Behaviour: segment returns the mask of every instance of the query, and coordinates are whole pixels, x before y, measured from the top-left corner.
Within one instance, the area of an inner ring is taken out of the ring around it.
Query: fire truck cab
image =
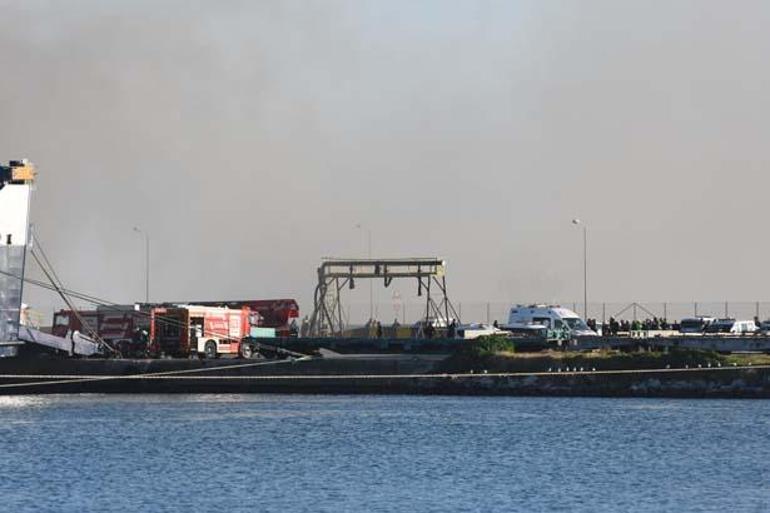
[[[250,326],[248,308],[236,309],[195,305],[178,305],[171,307],[159,307],[151,310],[150,335],[152,353],[176,356],[204,356],[208,358],[216,358],[224,354],[239,355],[242,339],[248,335]]]

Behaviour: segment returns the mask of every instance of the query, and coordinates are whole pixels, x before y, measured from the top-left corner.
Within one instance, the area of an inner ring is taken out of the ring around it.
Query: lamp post
[[[374,315],[373,302],[373,280],[369,279],[369,320],[373,320]],[[368,259],[372,259],[372,233],[371,229],[367,227],[366,229],[367,237],[367,251]],[[360,223],[356,225],[356,229],[365,229]]]
[[[579,219],[577,218],[572,220],[572,224],[578,226],[582,226],[583,230],[583,271],[584,305],[584,319],[587,320],[588,318],[587,285],[587,227],[585,223]]]
[[[147,232],[140,229],[134,226],[133,231],[139,234],[144,236],[145,242],[145,303],[149,303],[149,294],[150,272],[150,267],[149,263],[150,259],[150,241],[149,236]]]

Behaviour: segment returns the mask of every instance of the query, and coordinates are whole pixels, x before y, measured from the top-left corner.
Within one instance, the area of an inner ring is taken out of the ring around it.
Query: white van
[[[534,331],[551,330],[563,330],[568,329],[572,336],[597,336],[596,332],[590,329],[582,318],[574,312],[558,305],[550,305],[538,304],[536,305],[516,305],[510,309],[508,323],[502,328],[513,330],[530,330]]]
[[[710,334],[738,334],[742,335],[747,334],[752,334],[756,332],[758,328],[753,320],[737,320],[729,318],[720,319],[710,325],[705,329],[705,333]]]

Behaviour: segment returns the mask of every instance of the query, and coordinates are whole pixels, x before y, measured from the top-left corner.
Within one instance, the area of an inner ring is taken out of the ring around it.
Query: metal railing
[[[588,302],[588,317],[600,323],[609,321],[611,317],[619,321],[624,320],[628,321],[650,319],[654,317],[664,319],[670,322],[675,322],[685,318],[697,316],[708,316],[719,318],[754,319],[755,317],[761,320],[770,319],[770,301],[694,301],[690,302],[662,301],[630,301],[626,302]],[[503,302],[497,301],[454,301],[455,310],[463,323],[480,323],[507,322],[509,310],[513,306],[519,304],[527,305],[534,302],[520,301]],[[392,324],[396,319],[401,326],[422,320],[425,314],[425,305],[421,302],[400,302],[396,303],[380,302],[373,305],[374,318],[378,320],[384,325]],[[353,303],[345,305],[344,317],[347,323],[353,325],[363,324],[369,319],[369,303]],[[540,304],[556,304],[574,311],[582,316],[584,303],[572,301],[551,301]]]

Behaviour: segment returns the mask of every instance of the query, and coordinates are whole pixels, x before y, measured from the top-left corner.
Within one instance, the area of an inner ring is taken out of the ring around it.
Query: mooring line
[[[290,360],[261,361],[248,363],[209,367],[203,367],[195,369],[187,369],[149,373],[137,374],[132,376],[158,376],[184,374],[204,372],[219,370],[228,370],[242,368],[247,368],[261,366],[283,364],[290,364],[297,361],[306,361],[313,358],[309,356]]]
[[[160,379],[166,377],[172,378],[182,374],[187,374],[199,372],[204,372],[216,370],[227,370],[260,366],[282,364],[289,364],[295,361],[305,361],[311,357],[304,357],[293,360],[285,360],[265,362],[253,362],[249,363],[193,369],[187,369],[149,373],[144,373],[124,375],[16,375],[0,375],[0,379],[22,379],[29,378],[42,379],[51,378],[51,380],[23,383],[0,384],[0,388],[16,388],[24,386],[39,386],[51,384],[78,383],[126,379],[142,379],[146,378],[155,379]],[[199,378],[199,376],[186,376],[193,379]]]

